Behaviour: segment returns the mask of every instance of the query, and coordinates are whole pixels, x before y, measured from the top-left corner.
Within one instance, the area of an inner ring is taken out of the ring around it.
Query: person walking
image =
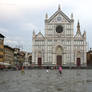
[[[62,66],[59,66],[59,73],[62,74]]]
[[[22,66],[21,71],[22,74],[26,73],[24,71],[24,66]]]
[[[49,69],[48,71],[49,67],[48,65],[46,70],[47,74],[49,71]]]

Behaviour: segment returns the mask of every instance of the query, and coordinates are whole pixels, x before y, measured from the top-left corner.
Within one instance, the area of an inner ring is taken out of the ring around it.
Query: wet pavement
[[[25,73],[24,73],[20,71],[0,71],[0,92],[92,92],[92,70],[88,70],[82,69],[84,70],[79,69],[73,70],[63,69],[63,72],[61,76],[58,72],[58,70],[49,70],[48,74],[46,71],[47,70],[42,69],[44,70],[25,70]]]

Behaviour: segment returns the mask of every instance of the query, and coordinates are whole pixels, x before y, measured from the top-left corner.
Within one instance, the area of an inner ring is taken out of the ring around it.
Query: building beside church
[[[11,65],[14,65],[14,49],[11,47],[7,45],[4,45],[4,63],[7,63]]]
[[[0,33],[0,62],[4,62],[4,40],[5,36]]]
[[[48,14],[46,14],[45,21],[45,35],[43,35],[40,31],[37,35],[34,30],[33,32],[32,43],[32,63],[39,66],[43,66],[45,65],[50,66],[54,65],[54,66],[58,65],[67,66],[86,66],[86,57],[87,45],[86,38],[86,34],[85,30],[83,34],[82,34],[80,29],[80,25],[79,20],[77,26],[77,31],[75,35],[74,34],[74,23],[73,14],[71,14],[71,18],[70,18],[65,14],[62,11],[59,4],[58,9],[52,16],[48,18]]]
[[[91,66],[92,68],[92,49],[90,47],[90,49],[87,53],[87,66]]]

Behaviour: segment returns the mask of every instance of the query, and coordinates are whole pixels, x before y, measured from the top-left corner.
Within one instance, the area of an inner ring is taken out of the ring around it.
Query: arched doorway
[[[79,58],[77,58],[77,67],[80,67],[81,65],[81,59]]]
[[[57,63],[58,67],[60,65],[62,65],[62,55],[57,55]]]
[[[76,66],[79,67],[81,66],[81,57],[80,59],[81,55],[81,52],[79,51],[77,51],[77,57],[76,62]]]
[[[62,54],[63,50],[61,46],[57,46],[56,49],[56,62],[57,66],[63,65],[62,64]]]
[[[38,66],[41,66],[42,64],[42,58],[40,56],[38,59]]]
[[[41,55],[42,57],[40,50],[38,53],[38,66],[41,67],[42,65],[42,59]]]

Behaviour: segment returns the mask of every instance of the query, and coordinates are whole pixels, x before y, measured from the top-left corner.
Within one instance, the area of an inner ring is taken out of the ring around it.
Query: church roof
[[[6,37],[0,33],[0,37],[2,38]]]
[[[82,40],[83,38],[81,34],[77,33],[74,37],[74,40]]]
[[[47,21],[49,22],[53,19],[59,14],[65,18],[68,22],[72,22],[72,21],[66,14],[61,11],[61,9],[58,9]]]
[[[45,38],[41,32],[39,32],[36,36],[36,37],[38,40],[43,39],[44,41]]]

